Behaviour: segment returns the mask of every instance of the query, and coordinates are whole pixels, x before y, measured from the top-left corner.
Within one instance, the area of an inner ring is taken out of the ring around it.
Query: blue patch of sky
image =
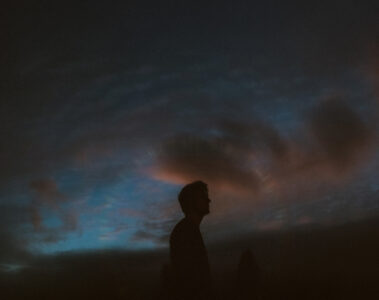
[[[40,213],[42,216],[44,225],[48,226],[47,227],[52,229],[55,228],[57,229],[63,225],[63,223],[61,219],[58,214],[51,211],[53,210],[45,208],[40,208]]]
[[[120,249],[131,250],[155,248],[157,246],[151,241],[133,241],[134,230],[126,230],[113,238],[105,239],[103,237],[113,230],[101,226],[101,220],[97,220],[94,225],[88,228],[85,228],[81,234],[74,232],[66,234],[65,238],[55,243],[43,243],[45,244],[34,245],[34,249],[45,254],[50,254],[67,251],[79,251],[105,249]]]
[[[161,183],[157,181],[151,180],[141,177],[133,177],[126,180],[110,186],[104,186],[95,188],[90,198],[89,206],[95,207],[102,206],[100,211],[96,215],[83,213],[80,217],[80,221],[82,233],[74,232],[65,234],[65,239],[56,243],[45,244],[39,248],[45,253],[51,253],[59,251],[63,251],[106,248],[119,247],[129,249],[151,248],[156,246],[153,242],[146,240],[138,241],[133,241],[132,236],[140,228],[140,221],[139,217],[117,216],[117,211],[122,208],[128,208],[136,210],[145,210],[148,202],[153,202],[158,200],[152,198],[151,193],[155,194],[160,201],[164,195],[177,192],[177,187],[174,185]],[[107,234],[111,234],[120,224],[128,227],[118,234],[109,238],[104,238]],[[59,225],[60,220],[53,216],[49,216],[47,220],[48,225],[53,227]],[[153,189],[157,189],[155,193]]]
[[[97,249],[102,248],[100,242],[99,244],[98,238],[100,234],[98,227],[91,230],[87,229],[85,234],[79,235],[76,233],[68,233],[65,237],[65,239],[60,240],[54,243],[46,243],[39,245],[38,250],[45,254],[49,254],[62,251],[67,251],[93,249]]]

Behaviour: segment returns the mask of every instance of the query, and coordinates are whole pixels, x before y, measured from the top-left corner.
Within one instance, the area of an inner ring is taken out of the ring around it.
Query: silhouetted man
[[[185,216],[175,227],[172,232],[170,238],[170,256],[174,274],[173,290],[176,299],[212,299],[212,292],[210,270],[207,253],[199,227],[203,217],[209,213],[209,206],[210,200],[208,197],[208,192],[207,185],[203,182],[197,181],[185,186],[179,194],[178,199],[183,212]]]

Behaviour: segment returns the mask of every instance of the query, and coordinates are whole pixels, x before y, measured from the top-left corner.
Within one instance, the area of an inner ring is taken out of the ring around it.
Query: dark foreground
[[[209,247],[209,254],[211,261],[215,287],[220,299],[236,299],[236,274],[238,259],[241,252],[248,247],[252,249],[262,270],[262,280],[258,286],[260,299],[379,299],[379,221],[375,219],[370,221],[348,224],[326,229],[314,229],[310,228],[279,233],[273,233],[236,240],[223,244],[214,244]],[[28,267],[17,272],[0,272],[1,299],[71,299],[158,299],[161,288],[161,280],[160,272],[163,264],[167,262],[167,250],[156,252],[137,253],[116,251],[65,254],[58,256],[29,258]]]

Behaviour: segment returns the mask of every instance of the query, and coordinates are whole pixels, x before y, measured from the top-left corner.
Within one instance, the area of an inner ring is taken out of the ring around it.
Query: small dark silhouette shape
[[[165,263],[162,267],[161,269],[160,276],[161,277],[160,288],[157,299],[162,300],[172,300],[174,295],[173,295],[172,291],[173,273],[171,264],[167,263]]]
[[[239,296],[238,299],[261,299],[261,293],[260,289],[262,277],[262,272],[256,261],[254,254],[248,249],[242,253],[238,266],[237,275],[236,290],[237,288],[236,294]]]
[[[185,186],[179,194],[178,199],[183,212],[185,216],[175,227],[172,232],[170,238],[170,256],[173,274],[172,287],[173,298],[178,299],[193,300],[212,299],[213,297],[209,262],[207,252],[202,237],[199,226],[204,216],[209,214],[209,206],[210,200],[208,196],[208,192],[207,185],[201,181],[196,181]]]

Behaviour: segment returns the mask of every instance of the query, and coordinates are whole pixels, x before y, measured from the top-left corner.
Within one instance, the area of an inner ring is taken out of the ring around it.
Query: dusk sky
[[[42,254],[115,248],[129,250],[161,249],[168,246],[168,235],[182,215],[177,200],[177,194],[186,183],[199,179],[208,183],[212,211],[201,226],[207,242],[221,241],[252,232],[282,231],[304,226],[325,227],[379,217],[379,40],[378,1],[340,1],[255,1],[238,2],[220,1],[200,6],[187,2],[137,1],[133,4],[127,1],[22,1],[2,9],[1,86],[0,253],[0,266],[16,262],[26,253]]]

